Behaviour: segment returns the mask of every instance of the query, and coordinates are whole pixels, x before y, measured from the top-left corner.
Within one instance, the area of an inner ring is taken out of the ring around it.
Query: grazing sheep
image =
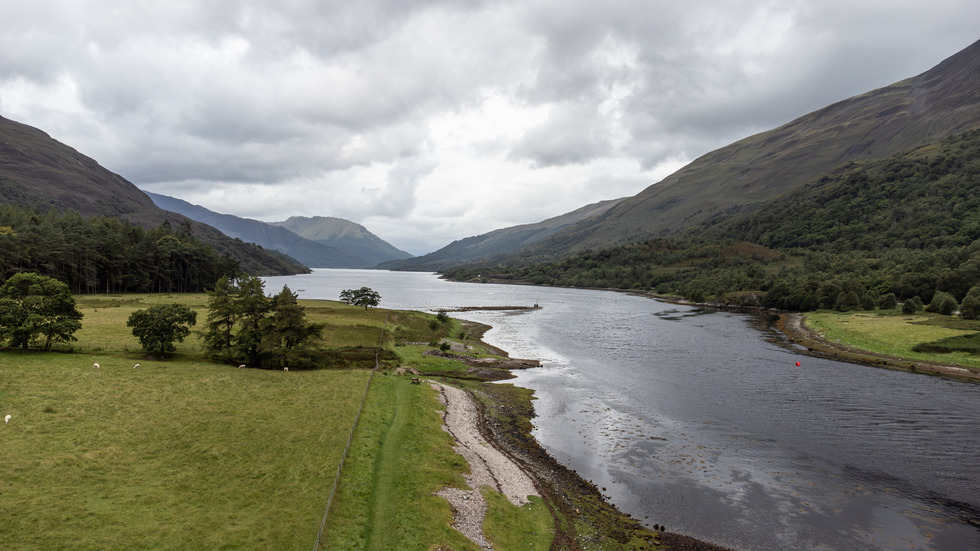
[[[100,366],[98,363],[94,363],[92,367],[97,369],[101,367]]]
[[[239,369],[242,369],[246,367],[244,364],[238,366]]]
[[[9,423],[12,417],[9,413],[8,415],[5,416],[4,419],[5,424]]]
[[[136,363],[133,368],[136,369],[140,367],[140,363]]]
[[[288,367],[284,367],[283,370],[287,372],[289,371],[289,368]]]

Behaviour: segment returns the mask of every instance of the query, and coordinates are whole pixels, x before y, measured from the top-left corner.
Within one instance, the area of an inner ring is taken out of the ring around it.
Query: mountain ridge
[[[626,198],[603,201],[584,206],[570,212],[536,223],[519,225],[498,229],[487,233],[458,240],[434,252],[408,260],[390,262],[379,265],[379,267],[396,270],[408,270],[439,271],[462,264],[481,262],[522,248],[542,240],[566,227],[602,214]]]
[[[284,221],[271,223],[286,229],[309,240],[331,247],[364,260],[366,264],[364,267],[374,267],[384,262],[414,257],[409,253],[399,249],[375,235],[362,225],[340,218],[325,216],[306,217],[302,216],[293,216]]]
[[[366,268],[374,266],[365,260],[333,247],[304,238],[281,226],[228,214],[217,213],[207,208],[176,198],[143,190],[157,206],[166,210],[179,213],[190,218],[214,227],[231,237],[254,243],[268,249],[273,249],[288,255],[313,268]]]
[[[56,140],[40,129],[0,116],[0,202],[29,207],[42,211],[53,209],[75,211],[85,217],[104,216],[128,220],[145,228],[150,228],[169,222],[175,225],[188,223],[196,237],[221,253],[230,255],[238,261],[242,270],[255,275],[281,275],[309,272],[308,268],[286,255],[228,237],[215,228],[192,220],[182,215],[161,209],[131,182],[101,166],[97,161]]]
[[[843,100],[797,118],[781,126],[745,138],[701,156],[668,177],[616,205],[602,215],[582,221],[511,255],[510,260],[523,257],[557,258],[572,253],[663,236],[677,235],[712,218],[753,208],[822,173],[849,161],[882,158],[980,126],[980,40],[917,76]]]

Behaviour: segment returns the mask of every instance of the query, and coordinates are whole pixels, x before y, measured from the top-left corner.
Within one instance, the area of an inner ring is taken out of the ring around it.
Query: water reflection
[[[980,549],[980,428],[980,386],[804,356],[745,315],[672,305],[630,295],[596,291],[449,283],[424,274],[329,270],[302,277],[303,297],[335,298],[341,289],[367,285],[381,292],[383,306],[427,310],[477,305],[542,305],[543,309],[524,312],[469,312],[458,316],[494,326],[486,340],[516,356],[542,360],[543,367],[519,373],[517,384],[536,390],[535,435],[553,456],[599,485],[617,506],[641,520],[740,549]]]

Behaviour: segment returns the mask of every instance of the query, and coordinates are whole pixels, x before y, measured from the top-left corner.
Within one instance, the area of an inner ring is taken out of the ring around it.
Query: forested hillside
[[[189,223],[174,229],[167,223],[149,230],[112,217],[85,218],[73,211],[62,213],[52,210],[42,214],[29,208],[0,203],[0,282],[19,272],[34,272],[55,278],[68,284],[73,293],[110,292],[204,292],[222,275],[234,276],[239,271],[239,263],[227,254],[222,255],[193,236]]]
[[[210,245],[221,254],[230,256],[238,261],[241,270],[254,275],[281,275],[309,272],[308,268],[286,255],[229,237],[212,227],[159,208],[131,182],[99,165],[95,160],[54,139],[39,129],[0,117],[0,205],[11,205],[30,208],[42,213],[51,210],[62,213],[74,210],[83,217],[112,217],[136,224],[148,231],[163,224],[182,225],[186,222],[197,240]],[[74,236],[66,235],[65,239],[71,240]]]
[[[774,307],[797,310],[874,308],[884,301],[918,298],[928,304],[937,292],[949,293],[956,301],[962,301],[972,287],[980,285],[980,131],[973,131],[882,160],[850,163],[748,212],[718,216],[679,238],[654,240],[578,254],[559,262],[521,265],[517,263],[448,271],[450,278],[475,279],[477,275],[542,284],[639,289],[703,300]]]

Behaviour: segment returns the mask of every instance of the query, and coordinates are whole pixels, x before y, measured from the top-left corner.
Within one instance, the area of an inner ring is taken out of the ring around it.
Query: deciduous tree
[[[174,342],[183,342],[184,338],[190,334],[190,327],[196,324],[197,313],[185,305],[175,303],[152,306],[146,309],[133,312],[128,319],[127,323],[145,351],[163,356],[177,351]]]
[[[359,289],[351,289],[343,290],[340,294],[340,299],[352,305],[358,306],[362,306],[366,309],[370,306],[377,306],[380,304],[381,294],[368,287],[362,287]]]
[[[34,273],[20,273],[9,278],[0,288],[0,339],[9,341],[12,346],[18,346],[25,350],[40,337],[44,337],[43,350],[50,350],[52,343],[58,341],[68,342],[77,340],[73,335],[81,326],[82,313],[77,310],[74,299],[67,285],[55,279]]]

